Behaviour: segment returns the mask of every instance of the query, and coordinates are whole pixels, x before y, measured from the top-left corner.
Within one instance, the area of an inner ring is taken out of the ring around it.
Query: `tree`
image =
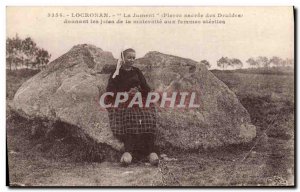
[[[233,66],[237,66],[237,68],[242,68],[243,67],[243,63],[238,59],[235,58],[231,59],[231,63]]]
[[[274,64],[274,65],[278,67],[282,65],[283,61],[280,57],[274,56],[270,59],[270,61],[269,62]]]
[[[21,44],[22,46],[22,40],[18,37],[17,33],[15,37],[11,39],[7,38],[6,43],[6,61],[8,62],[7,66],[8,64],[10,71],[12,68],[13,63],[15,67],[16,70],[17,68],[17,66],[22,63],[23,58]]]
[[[285,58],[287,59],[285,61],[287,62],[285,62],[287,66],[293,66],[294,64],[294,60],[289,58]]]
[[[258,66],[258,64],[256,60],[255,59],[251,57],[252,58],[250,58],[245,62],[247,63],[251,66],[254,67]]]
[[[285,59],[281,59],[280,64],[279,62],[279,66],[286,67],[293,66],[294,64],[294,60],[292,59],[287,58]]]
[[[228,60],[228,57],[221,57],[217,62],[217,66],[223,68],[223,70],[229,66],[233,65],[232,64],[229,58]]]
[[[12,70],[13,56],[14,48],[12,39],[8,38],[6,40],[6,64],[9,69]]]
[[[35,59],[37,51],[38,51],[38,49],[35,42],[29,37],[27,38],[26,39],[22,41],[22,50],[24,54],[24,62],[27,68],[31,65],[32,65]]]
[[[14,65],[16,70],[20,64],[22,67],[25,63],[26,68],[36,67],[36,66],[40,67],[41,64],[42,68],[44,66],[48,63],[51,56],[45,49],[39,48],[33,40],[29,37],[23,40],[18,37],[18,35],[14,36],[16,37],[6,39],[6,64],[8,69],[12,70],[12,66]]]
[[[211,64],[206,60],[202,60],[201,59],[200,64],[202,64],[208,68],[212,67],[211,66]]]
[[[38,49],[36,56],[36,62],[39,70],[41,64],[41,67],[43,67],[48,63],[50,58],[51,58],[51,56],[46,50],[42,49]]]
[[[257,62],[259,67],[267,67],[265,68],[269,67],[269,65],[270,63],[268,58],[263,56],[259,56],[259,58],[258,56],[256,60]]]

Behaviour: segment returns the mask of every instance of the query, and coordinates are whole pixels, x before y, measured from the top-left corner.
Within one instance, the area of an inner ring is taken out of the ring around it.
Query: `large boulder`
[[[183,149],[191,149],[215,147],[248,142],[256,136],[256,128],[251,124],[249,114],[239,101],[236,96],[223,82],[218,79],[202,65],[192,60],[164,54],[157,52],[150,52],[143,57],[137,60],[135,65],[143,71],[150,86],[157,91],[195,91],[200,98],[199,103],[201,107],[193,109],[159,109],[159,115],[157,144],[161,147],[168,146],[177,147]],[[107,111],[101,108],[98,104],[99,95],[104,94],[109,74],[117,61],[110,52],[106,52],[92,45],[75,45],[70,51],[48,64],[46,68],[23,84],[14,96],[13,109],[23,116],[30,118],[39,118],[51,121],[61,121],[75,126],[89,137],[98,142],[108,145],[117,150],[121,150],[123,146],[112,134],[110,129]]]
[[[239,101],[234,93],[220,80],[216,77],[203,65],[190,59],[183,58],[175,56],[163,54],[158,52],[149,52],[142,58],[137,60],[136,65],[143,71],[145,71],[145,75],[150,85],[159,91],[177,92],[184,91],[196,92],[199,98],[200,108],[182,110],[176,109],[161,109],[160,118],[160,126],[161,132],[159,141],[161,145],[170,144],[179,148],[192,149],[224,146],[225,145],[243,143],[251,141],[256,135],[256,128],[251,122],[249,114]]]

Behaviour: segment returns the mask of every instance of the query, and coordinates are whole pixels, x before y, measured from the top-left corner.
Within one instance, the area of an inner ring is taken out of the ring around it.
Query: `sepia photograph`
[[[208,6],[15,6],[6,6],[6,128],[7,184],[10,188],[36,187],[222,187],[295,187],[295,109],[295,62],[294,27],[295,9],[291,6]]]

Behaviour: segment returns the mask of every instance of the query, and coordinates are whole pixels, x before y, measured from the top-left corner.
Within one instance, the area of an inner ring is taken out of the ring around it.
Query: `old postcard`
[[[6,46],[6,120],[9,187],[48,186],[87,186],[110,187],[129,186],[178,187],[193,186],[199,187],[272,186],[295,186],[295,158],[294,154],[295,132],[294,11],[293,7],[108,7],[18,7],[8,6],[6,12],[7,27]]]

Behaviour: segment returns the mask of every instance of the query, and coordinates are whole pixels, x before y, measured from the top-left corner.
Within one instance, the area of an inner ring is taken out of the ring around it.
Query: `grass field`
[[[292,73],[246,73],[239,71],[232,72],[224,71],[213,71],[213,73],[235,92],[241,102],[250,113],[252,122],[257,126],[257,137],[250,143],[242,145],[229,146],[225,148],[212,150],[202,150],[190,152],[176,151],[168,151],[168,156],[178,159],[174,161],[161,161],[159,168],[153,168],[141,163],[132,165],[127,168],[121,168],[116,161],[115,154],[111,154],[109,158],[105,158],[92,153],[98,145],[83,145],[81,139],[75,137],[66,131],[63,139],[52,135],[48,137],[31,133],[36,130],[31,127],[46,126],[42,123],[31,121],[21,118],[7,107],[7,137],[10,181],[12,185],[20,186],[61,185],[69,186],[74,185],[89,186],[102,185],[161,185],[174,186],[178,185],[211,186],[226,186],[230,185],[239,186],[258,186],[285,186],[294,184],[294,77]],[[7,103],[11,102],[15,92],[22,83],[36,72],[7,72]]]

